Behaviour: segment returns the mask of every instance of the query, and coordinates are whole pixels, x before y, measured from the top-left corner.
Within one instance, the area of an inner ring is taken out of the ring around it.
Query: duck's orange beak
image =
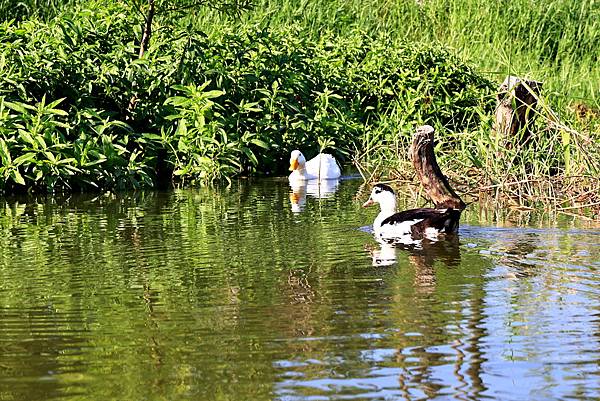
[[[361,206],[364,207],[368,207],[374,204],[375,202],[370,198]]]
[[[295,159],[290,162],[290,166],[289,170],[292,171],[296,170],[298,167],[298,161],[299,160]]]

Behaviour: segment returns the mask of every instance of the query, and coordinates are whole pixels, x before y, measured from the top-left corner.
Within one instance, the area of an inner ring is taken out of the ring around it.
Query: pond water
[[[329,189],[329,197],[319,200],[301,188],[292,193],[285,179],[242,180],[228,189],[200,189],[113,195],[0,199],[0,400],[104,400],[111,399],[134,400],[335,400],[493,399],[498,400],[596,399],[600,393],[600,228],[566,220],[549,227],[529,215],[493,221],[473,206],[465,213],[458,239],[408,248],[381,247],[366,229],[378,211],[359,207],[368,194],[357,196],[360,180],[345,180]]]

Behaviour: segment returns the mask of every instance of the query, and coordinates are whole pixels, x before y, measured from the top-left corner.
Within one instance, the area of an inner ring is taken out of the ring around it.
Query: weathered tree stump
[[[417,127],[410,151],[410,156],[419,179],[429,197],[434,203],[436,208],[451,208],[463,211],[466,205],[450,186],[447,179],[441,171],[437,162],[434,152],[434,128],[428,125]]]
[[[498,103],[496,108],[494,130],[497,134],[505,138],[512,138],[518,135],[522,135],[518,138],[518,143],[521,145],[528,143],[531,133],[530,128],[535,118],[538,95],[540,94],[543,83],[536,81],[524,79],[513,76],[508,76],[499,88],[497,96]]]

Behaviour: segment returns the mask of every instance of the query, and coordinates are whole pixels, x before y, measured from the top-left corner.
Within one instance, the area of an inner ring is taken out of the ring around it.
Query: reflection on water
[[[414,243],[407,243],[403,240],[396,242],[392,239],[388,240],[382,239],[376,236],[374,238],[378,245],[377,247],[370,244],[365,246],[371,257],[373,266],[389,266],[395,264],[397,260],[397,250],[403,250],[409,256],[408,259],[414,266],[423,270],[433,268],[433,263],[438,260],[449,266],[459,265],[460,261],[460,249],[459,236],[454,234],[450,235],[445,234],[434,240],[424,239]]]
[[[397,260],[397,248],[395,244],[389,243],[378,238],[375,239],[379,245],[366,244],[365,248],[369,253],[372,259],[372,265],[381,267],[390,266],[396,264]]]
[[[314,179],[312,180],[290,181],[291,192],[290,193],[290,201],[291,209],[294,213],[298,213],[304,210],[306,203],[307,195],[316,199],[323,199],[332,198],[338,189],[339,185],[339,179],[326,179],[320,180]]]
[[[329,198],[305,202],[302,214],[291,211],[288,180],[242,181],[229,190],[193,190],[115,195],[0,199],[0,399],[30,400],[41,399],[229,399],[233,400],[418,399],[594,399],[599,392],[598,365],[600,350],[600,230],[563,224],[560,228],[518,227],[478,222],[476,209],[465,214],[459,235],[447,240],[402,247],[377,242],[362,227],[373,220],[375,211],[361,209],[354,197],[360,182],[343,180]]]

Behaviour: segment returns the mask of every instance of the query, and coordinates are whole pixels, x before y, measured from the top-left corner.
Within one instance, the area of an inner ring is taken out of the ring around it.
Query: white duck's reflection
[[[339,183],[339,179],[323,179],[321,180],[316,179],[312,180],[302,180],[290,181],[291,192],[290,195],[291,210],[295,213],[299,213],[305,208],[307,195],[316,199],[324,199],[333,197],[338,189]]]

